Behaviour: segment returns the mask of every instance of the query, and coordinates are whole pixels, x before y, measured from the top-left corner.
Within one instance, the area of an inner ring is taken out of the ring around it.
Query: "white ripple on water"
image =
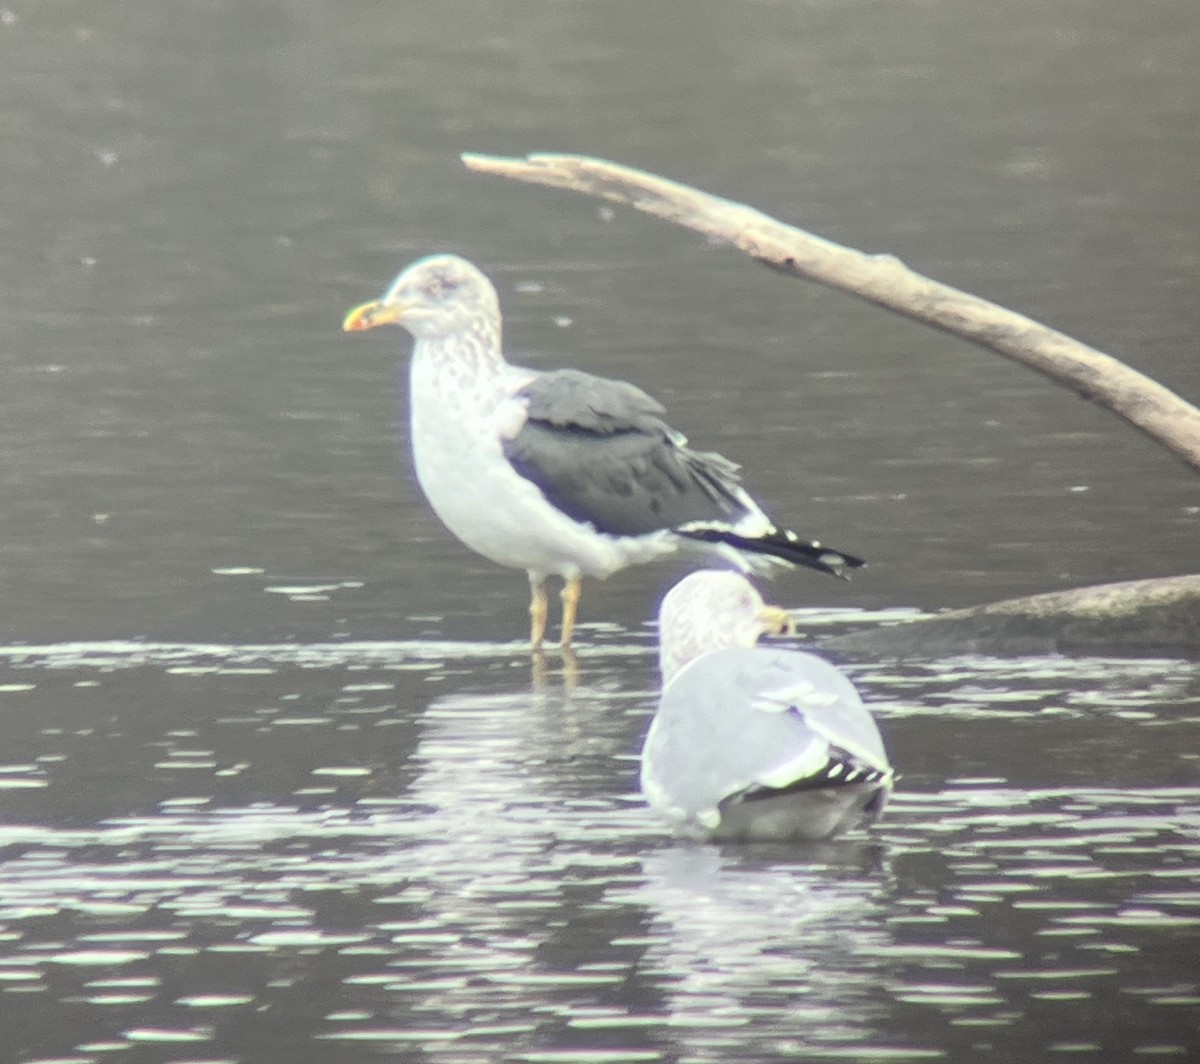
[[[561,1049],[531,1050],[512,1054],[511,1059],[529,1064],[610,1064],[635,1064],[663,1059],[664,1054],[660,1051],[640,1049],[612,1049],[581,1047],[565,1047]]]
[[[298,930],[292,931],[268,931],[253,935],[247,940],[253,944],[274,947],[294,947],[307,948],[363,942],[371,937],[365,933],[335,933],[316,930]]]
[[[425,667],[449,662],[511,658],[527,661],[529,654],[527,642],[465,642],[418,640],[396,641],[352,641],[325,643],[183,644],[130,640],[115,640],[34,645],[0,645],[0,659],[17,668],[92,670],[111,670],[152,667],[168,670],[194,669],[201,675],[217,669],[295,666],[310,668],[339,668],[365,666],[384,668]],[[597,647],[580,646],[577,652],[580,658],[646,655],[646,646],[613,644]],[[34,688],[35,684],[20,684],[22,690]]]
[[[203,1009],[208,1008],[223,1008],[254,1003],[255,998],[251,995],[228,994],[213,993],[207,994],[186,995],[176,999],[176,1004],[187,1007]]]
[[[130,964],[148,958],[151,954],[144,951],[122,950],[87,949],[69,951],[52,955],[47,959],[52,963],[63,965],[80,966],[113,967]]]
[[[172,643],[147,640],[97,640],[28,645],[0,645],[0,657],[16,667],[52,669],[118,669],[151,666],[170,670],[255,669],[294,665],[323,668],[371,665],[388,668],[496,658],[528,659],[528,644],[521,640],[504,642],[435,640],[347,641],[320,643],[266,643],[260,644]],[[653,639],[653,629],[631,632],[614,625],[590,622],[580,629],[596,638],[596,644],[583,643],[575,649],[579,658],[646,656]],[[803,628],[826,628],[911,619],[922,615],[917,610],[875,610],[824,608],[791,610]],[[285,594],[324,594],[341,585],[276,588]],[[34,683],[15,683],[0,690],[33,690]],[[370,690],[386,689],[375,685]]]
[[[214,1034],[211,1028],[173,1028],[141,1027],[127,1030],[122,1033],[123,1037],[131,1043],[156,1043],[171,1044],[196,1043],[210,1040]]]

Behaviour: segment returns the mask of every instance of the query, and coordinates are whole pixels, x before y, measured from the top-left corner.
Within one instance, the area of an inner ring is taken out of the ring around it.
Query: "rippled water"
[[[363,1061],[385,1055],[447,1061],[883,1059],[1195,1059],[1200,1010],[1200,794],[1192,736],[1200,720],[1200,666],[1176,661],[962,659],[904,666],[847,665],[877,713],[902,777],[882,824],[871,833],[811,847],[714,847],[671,840],[636,797],[636,754],[653,700],[652,654],[646,636],[594,629],[572,675],[553,657],[538,675],[515,645],[403,643],[235,646],[83,644],[3,648],[8,743],[0,783],[8,814],[0,831],[0,1024],[15,1059]],[[855,618],[811,615],[812,629]]]
[[[1200,778],[1196,663],[1048,658],[843,662],[877,712],[901,779],[878,829],[825,846],[722,848],[671,840],[636,797],[637,756],[656,687],[649,620],[676,567],[653,565],[586,587],[578,662],[524,654],[526,582],[453,544],[415,492],[394,388],[401,336],[340,334],[345,309],[377,294],[403,263],[436,249],[464,252],[497,279],[510,349],[535,366],[568,365],[633,380],[660,398],[697,445],[726,452],[778,516],[871,562],[855,582],[782,578],[769,591],[814,637],[1010,595],[1195,569],[1196,476],[1108,415],[1003,360],[850,299],[763,272],[739,254],[633,212],[465,172],[458,152],[583,151],[650,168],[912,266],[1071,332],[1197,396],[1200,9],[1194,0],[686,0],[209,1],[183,6],[145,0],[0,2],[0,500],[0,1064],[357,1064],[377,1060],[476,1062],[994,1061],[1200,1059]]]

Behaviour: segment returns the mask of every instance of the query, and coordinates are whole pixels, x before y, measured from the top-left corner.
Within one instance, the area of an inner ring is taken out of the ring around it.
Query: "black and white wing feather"
[[[669,530],[687,538],[729,546],[756,555],[765,555],[839,575],[863,564],[859,559],[806,541],[794,533],[775,528],[740,485],[738,466],[718,454],[691,450],[685,438],[662,420],[663,406],[631,383],[605,379],[571,369],[539,374],[514,395],[527,408],[525,424],[503,444],[505,457],[518,473],[536,485],[552,505],[575,520],[613,536],[634,536]]]

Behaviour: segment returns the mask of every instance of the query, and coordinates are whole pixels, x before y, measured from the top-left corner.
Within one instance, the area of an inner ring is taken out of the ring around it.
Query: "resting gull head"
[[[732,571],[702,570],[688,575],[673,587],[663,599],[659,614],[659,664],[664,686],[687,663],[707,653],[731,647],[753,647],[763,635],[791,633],[794,625],[789,614],[779,607],[766,605],[758,592],[742,575]]]

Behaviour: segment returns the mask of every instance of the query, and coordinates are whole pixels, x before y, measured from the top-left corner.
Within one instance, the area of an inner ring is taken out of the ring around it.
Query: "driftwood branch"
[[[1168,389],[1112,357],[1019,314],[916,273],[893,256],[865,254],[812,235],[754,209],[639,170],[587,156],[538,154],[521,159],[464,153],[463,162],[470,169],[532,183],[581,192],[628,205],[677,224],[722,239],[770,267],[844,291],[997,352],[1048,377],[1113,412],[1200,472],[1200,411]]]

